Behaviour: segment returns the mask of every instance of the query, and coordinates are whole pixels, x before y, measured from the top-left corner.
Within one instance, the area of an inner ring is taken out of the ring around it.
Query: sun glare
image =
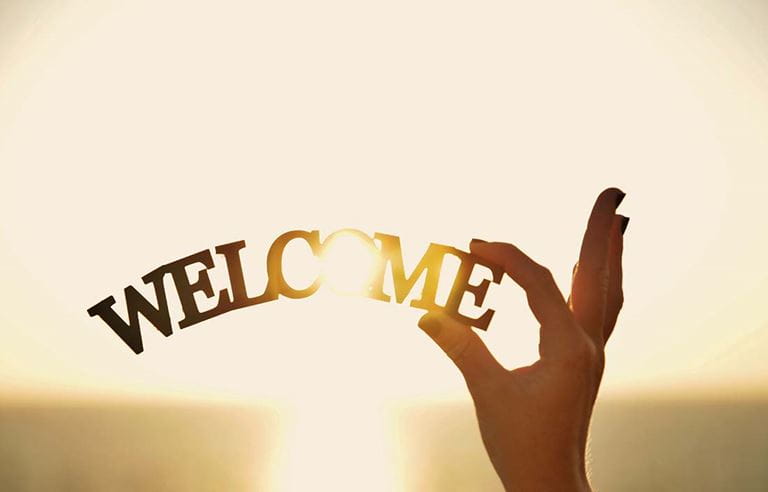
[[[321,255],[321,268],[324,284],[337,293],[345,295],[360,295],[365,294],[372,280],[380,257],[377,249],[372,239],[356,230],[344,229],[334,233],[325,240],[323,251]]]
[[[290,423],[284,437],[283,452],[279,459],[272,487],[283,492],[301,492],[315,490],[364,490],[368,492],[382,492],[396,490],[397,474],[393,460],[388,435],[391,431],[385,423],[386,419],[381,410],[367,401],[362,402],[350,397],[339,401],[332,398],[322,399],[315,398],[302,400],[297,412],[287,419]],[[342,405],[348,410],[339,412],[338,405]],[[326,399],[333,403],[322,403]]]

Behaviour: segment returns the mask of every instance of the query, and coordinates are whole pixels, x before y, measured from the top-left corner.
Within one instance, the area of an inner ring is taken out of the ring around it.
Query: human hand
[[[437,312],[427,313],[418,324],[446,353],[462,372],[474,402],[482,439],[492,463],[507,491],[590,491],[585,468],[585,454],[590,418],[604,369],[604,346],[612,332],[623,303],[621,258],[623,246],[623,233],[630,219],[614,214],[625,193],[610,187],[598,196],[590,217],[573,277],[571,297],[566,301],[556,285],[550,272],[511,244],[472,240],[470,251],[488,262],[502,266],[506,273],[525,290],[530,308],[540,324],[539,360],[529,366],[508,370],[499,364],[479,337],[471,328]]]

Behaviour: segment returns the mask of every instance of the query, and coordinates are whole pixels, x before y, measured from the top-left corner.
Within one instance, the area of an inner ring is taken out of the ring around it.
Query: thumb
[[[471,328],[440,312],[433,311],[426,314],[419,320],[418,325],[448,356],[452,360],[462,373],[467,381],[486,378],[504,370],[488,349],[486,345]]]

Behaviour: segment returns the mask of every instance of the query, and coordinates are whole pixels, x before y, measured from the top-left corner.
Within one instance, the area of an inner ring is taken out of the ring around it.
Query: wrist
[[[524,476],[502,476],[502,481],[505,491],[510,492],[591,492],[591,487],[586,476],[580,476],[566,475],[551,473],[543,474],[527,474]]]
[[[506,491],[513,492],[591,492],[591,487],[587,478],[585,462],[582,454],[578,453],[567,460],[516,460],[515,464],[503,470],[497,470]],[[536,452],[529,454],[528,458],[536,458]]]

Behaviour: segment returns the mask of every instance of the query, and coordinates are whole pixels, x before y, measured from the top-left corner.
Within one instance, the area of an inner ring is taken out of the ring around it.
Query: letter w
[[[157,277],[158,269],[142,277],[145,284],[153,282],[157,301],[157,307],[145,298],[132,286],[125,287],[124,291],[129,322],[127,323],[116,313],[112,307],[116,302],[113,296],[108,297],[87,310],[88,314],[92,317],[98,315],[137,355],[143,351],[143,344],[139,324],[139,312],[143,315],[152,325],[166,337],[172,335],[171,321],[162,279],[163,271]]]

